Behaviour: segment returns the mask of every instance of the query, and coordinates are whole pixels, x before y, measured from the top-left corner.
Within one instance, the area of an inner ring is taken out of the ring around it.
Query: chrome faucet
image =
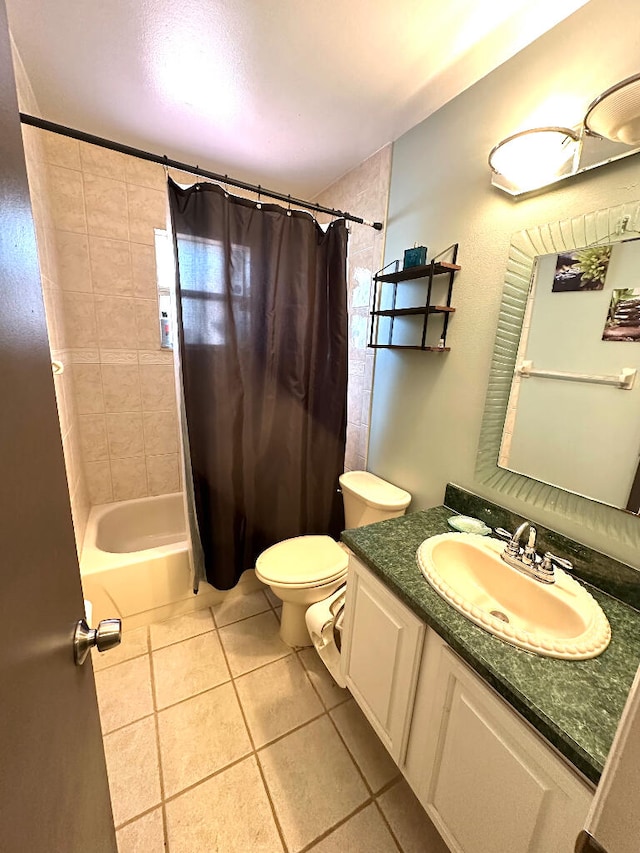
[[[573,566],[570,561],[560,558],[548,551],[542,558],[536,551],[537,530],[534,525],[525,520],[512,534],[502,528],[497,528],[493,531],[497,536],[509,542],[500,556],[507,564],[540,582],[547,584],[555,584],[555,568],[561,568],[567,571],[573,571]],[[526,546],[521,546],[521,540],[527,528],[529,532]]]

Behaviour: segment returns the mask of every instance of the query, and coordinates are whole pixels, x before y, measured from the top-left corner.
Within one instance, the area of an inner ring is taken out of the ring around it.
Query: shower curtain
[[[338,535],[344,522],[336,481],[343,469],[346,426],[347,345],[346,266],[347,231],[344,220],[337,220],[324,231],[309,214],[232,196],[214,184],[199,184],[184,190],[169,179],[169,195],[177,261],[177,313],[185,415],[197,522],[207,580],[220,590],[233,587],[244,570],[253,568],[260,552],[278,541],[305,533]]]

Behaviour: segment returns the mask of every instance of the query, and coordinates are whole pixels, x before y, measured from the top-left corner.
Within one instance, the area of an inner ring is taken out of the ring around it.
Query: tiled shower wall
[[[178,439],[172,352],[160,348],[155,252],[155,229],[166,228],[166,177],[161,166],[44,131],[24,128],[50,335],[56,355],[64,364],[65,391],[61,408],[61,425],[65,420],[65,406],[76,429],[77,441],[66,441],[67,469],[81,467],[90,505],[173,492],[179,488]]]
[[[348,414],[345,470],[361,470],[366,469],[374,359],[374,350],[367,349],[367,339],[373,274],[381,268],[384,248],[384,231],[379,232],[368,226],[351,223],[348,253],[348,315],[349,319]],[[389,144],[333,184],[314,199],[317,203],[349,212],[370,220],[384,222],[386,218],[390,179],[392,146]]]

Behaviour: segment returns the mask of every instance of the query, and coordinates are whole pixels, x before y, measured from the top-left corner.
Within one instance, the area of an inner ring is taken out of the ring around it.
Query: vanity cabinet
[[[427,627],[353,556],[350,561],[346,616],[348,636],[343,648],[344,666],[351,692],[398,764],[411,787],[453,853],[571,853],[586,816],[594,792],[518,714],[461,660],[435,631]]]
[[[592,799],[592,791],[515,711],[487,685],[429,628],[405,769],[414,791],[453,853],[571,853]]]
[[[407,742],[425,630],[425,624],[357,560],[351,556],[350,561],[343,634],[342,658],[346,683],[353,696],[395,761],[402,765]]]

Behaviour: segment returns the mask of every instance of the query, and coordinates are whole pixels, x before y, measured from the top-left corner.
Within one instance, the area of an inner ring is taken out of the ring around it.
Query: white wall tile
[[[144,457],[122,459],[111,459],[111,471],[113,486],[113,499],[117,501],[144,497],[148,494],[147,487],[146,470]]]
[[[108,462],[105,461],[101,462],[85,462],[83,466],[90,501],[92,505],[100,504],[112,501],[113,497],[110,466]]]
[[[81,164],[83,172],[105,177],[112,178],[123,181],[125,176],[125,167],[128,157],[124,154],[84,142],[80,142],[80,152]]]
[[[67,231],[86,233],[87,229],[87,221],[85,213],[82,173],[57,166],[50,166],[48,175],[51,203],[51,214],[54,227]]]
[[[136,320],[134,299],[124,297],[112,297],[101,295],[95,295],[95,301],[97,329],[100,347],[115,349],[129,347],[136,339]]]
[[[92,175],[85,172],[84,177],[85,198],[87,214],[87,224],[89,233],[93,235],[125,240],[129,239],[126,192],[125,183],[108,178]]]
[[[130,238],[132,242],[153,244],[155,240],[154,228],[165,229],[167,220],[167,199],[166,192],[129,184],[127,186]]]
[[[132,296],[133,292],[130,246],[128,241],[92,236],[89,240],[91,271],[94,293],[115,296]]]
[[[111,459],[143,456],[145,451],[143,438],[142,417],[141,412],[129,412],[125,413],[109,413],[106,417],[106,423],[108,439],[108,448]]]
[[[147,456],[146,460],[149,495],[157,495],[171,493],[179,490],[178,458],[176,453],[156,456]]]
[[[56,230],[55,236],[58,283],[62,289],[70,291],[91,292],[92,288],[89,259],[88,238],[85,234]]]

